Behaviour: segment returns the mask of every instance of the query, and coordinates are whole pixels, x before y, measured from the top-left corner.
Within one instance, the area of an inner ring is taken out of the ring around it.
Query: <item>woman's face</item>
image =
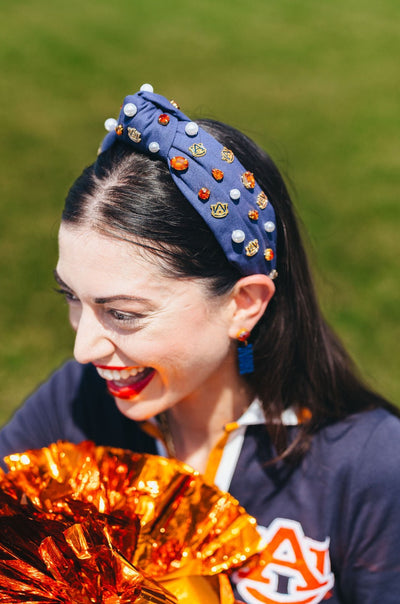
[[[228,334],[233,308],[230,296],[212,298],[199,280],[180,280],[165,276],[156,265],[155,260],[148,259],[136,245],[97,233],[89,228],[62,224],[59,235],[59,259],[56,271],[56,279],[69,305],[69,319],[76,333],[74,353],[76,360],[82,363],[93,363],[101,376],[107,380],[108,389],[113,395],[121,412],[132,419],[141,420],[151,417],[179,403],[188,402],[199,404],[222,391],[237,373],[235,347]]]

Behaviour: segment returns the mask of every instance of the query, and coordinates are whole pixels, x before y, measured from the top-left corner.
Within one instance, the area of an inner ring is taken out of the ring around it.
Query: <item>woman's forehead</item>
[[[88,226],[74,226],[62,223],[59,232],[59,258],[57,266],[57,275],[70,287],[89,291],[93,297],[103,297],[126,293],[132,294],[132,290],[144,292],[150,296],[159,296],[161,288],[164,294],[172,293],[178,290],[182,293],[193,289],[194,281],[190,279],[179,280],[168,277],[165,273],[157,264],[156,258],[137,244],[100,233]]]
[[[140,252],[140,247],[132,243],[99,233],[89,227],[78,227],[62,224],[59,231],[59,266],[72,269],[76,271],[92,271],[96,273],[109,273],[117,278],[126,278],[133,275],[144,276],[148,275],[161,276],[159,268],[144,254]]]

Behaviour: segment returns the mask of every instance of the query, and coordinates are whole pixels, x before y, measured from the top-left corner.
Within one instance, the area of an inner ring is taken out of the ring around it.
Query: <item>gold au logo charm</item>
[[[136,129],[132,127],[128,127],[128,136],[133,142],[137,143],[141,142],[141,133]]]
[[[223,147],[222,151],[221,152],[221,158],[222,160],[227,162],[228,163],[232,163],[234,160],[234,155],[232,151],[226,147]]]
[[[206,154],[207,150],[203,144],[201,143],[195,143],[189,147],[189,151],[191,152],[194,157],[202,157]]]
[[[245,248],[246,255],[250,257],[255,255],[259,250],[259,243],[257,239],[253,239],[255,240],[250,241],[248,245]]]
[[[228,203],[226,203],[218,202],[217,204],[213,204],[210,206],[211,210],[211,213],[214,218],[222,218],[226,217],[229,212],[228,207]]]
[[[256,202],[260,209],[265,209],[268,203],[268,199],[265,193],[263,192],[262,192],[257,196],[257,200]]]

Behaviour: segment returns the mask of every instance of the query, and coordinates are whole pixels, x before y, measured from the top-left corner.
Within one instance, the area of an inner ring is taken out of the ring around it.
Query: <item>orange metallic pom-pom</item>
[[[84,442],[77,445],[66,443],[52,444],[46,448],[10,455],[6,460],[10,470],[8,474],[0,471],[0,553],[7,554],[0,562],[0,602],[11,604],[45,601],[60,603],[139,604],[233,604],[234,598],[225,572],[239,567],[263,549],[254,518],[249,517],[233,497],[204,482],[197,472],[177,460],[105,447],[96,447],[93,443]]]
[[[180,156],[176,156],[172,158],[171,157],[170,164],[171,166],[174,170],[179,171],[184,171],[188,169],[189,163],[188,159],[185,158]]]

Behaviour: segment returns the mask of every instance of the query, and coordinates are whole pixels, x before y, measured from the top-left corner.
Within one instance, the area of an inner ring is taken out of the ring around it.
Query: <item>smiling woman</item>
[[[176,106],[144,84],[140,92],[125,99],[118,119],[105,122],[109,131],[96,162],[77,179],[67,196],[59,234],[59,260],[54,276],[68,304],[70,322],[76,334],[73,360],[66,364],[26,402],[0,434],[0,455],[46,445],[61,439],[77,443],[88,438],[99,444],[176,457],[204,473],[205,479],[230,492],[257,518],[265,547],[258,560],[232,577],[238,597],[248,603],[268,602],[393,603],[398,601],[400,540],[399,495],[400,422],[393,406],[361,383],[348,356],[320,312],[293,209],[285,184],[271,159],[249,139],[227,125],[207,120],[192,122]]]
[[[117,405],[124,415],[139,422],[169,409],[180,425],[177,415],[194,419],[196,410],[201,408],[204,421],[208,422],[210,416],[219,412],[221,416],[218,426],[218,433],[233,415],[238,417],[251,400],[251,391],[243,403],[244,379],[236,371],[236,352],[232,341],[238,329],[235,314],[245,310],[236,308],[241,301],[240,295],[221,296],[218,303],[209,296],[203,283],[198,280],[177,280],[163,273],[148,253],[140,253],[139,246],[98,233],[86,226],[75,227],[64,221],[60,229],[59,242],[60,255],[56,273],[57,280],[63,285],[69,308],[70,323],[76,332],[74,355],[79,363],[93,363],[101,377],[105,378],[109,392],[115,397]],[[181,442],[181,457],[195,465],[192,456],[193,441],[189,438],[187,443]],[[256,277],[246,277],[247,288],[253,290]],[[259,316],[265,305],[256,300]],[[196,463],[200,470],[205,469],[206,455],[203,463]],[[252,308],[248,302],[247,313]],[[200,416],[196,425],[200,428]]]

